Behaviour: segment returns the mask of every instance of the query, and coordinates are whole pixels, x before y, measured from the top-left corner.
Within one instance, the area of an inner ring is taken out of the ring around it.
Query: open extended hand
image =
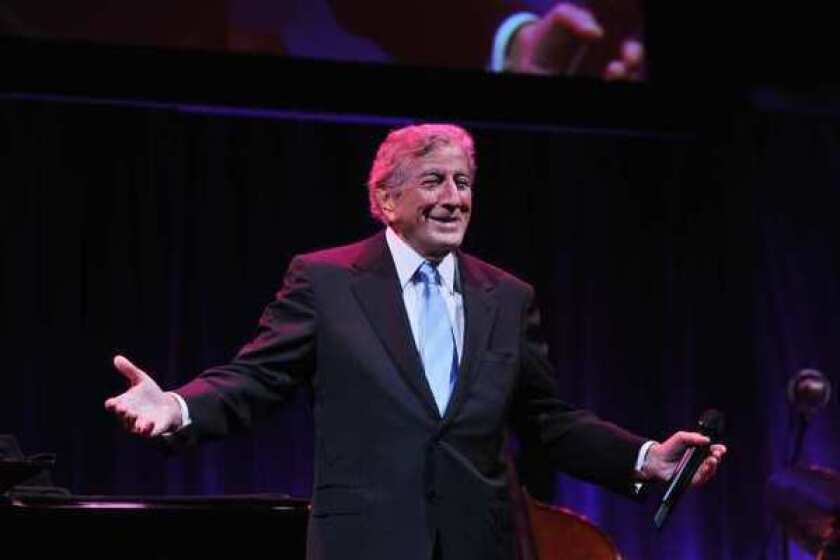
[[[670,479],[686,449],[691,446],[700,446],[709,445],[710,439],[697,432],[685,432],[681,431],[675,433],[662,443],[655,443],[648,451],[642,471],[643,479],[666,481]],[[692,480],[692,486],[702,485],[713,477],[727,450],[723,444],[711,444],[710,453],[698,469]]]
[[[557,4],[538,20],[524,25],[514,34],[508,49],[505,65],[506,71],[536,74],[554,74],[575,75],[588,47],[604,37],[605,31],[588,9],[569,3],[562,2]],[[638,80],[642,78],[644,62],[644,48],[638,40],[628,39],[623,41],[621,49],[602,71],[603,77],[609,80]]]
[[[105,408],[116,414],[128,431],[144,437],[154,437],[178,429],[181,424],[181,410],[175,397],[162,391],[156,382],[147,374],[121,355],[114,357],[114,366],[129,382],[129,390],[105,401]]]

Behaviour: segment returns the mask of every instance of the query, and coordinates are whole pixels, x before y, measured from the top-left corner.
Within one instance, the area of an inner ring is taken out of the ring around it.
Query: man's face
[[[409,165],[408,178],[401,186],[380,191],[380,206],[393,230],[419,253],[428,259],[439,260],[462,243],[470,218],[472,192],[472,177],[466,156],[460,147],[451,144],[441,146]]]

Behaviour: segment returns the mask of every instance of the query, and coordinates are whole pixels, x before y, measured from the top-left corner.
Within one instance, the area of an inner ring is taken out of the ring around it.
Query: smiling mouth
[[[460,217],[456,216],[435,216],[429,215],[428,219],[436,221],[440,223],[455,223],[460,221]]]

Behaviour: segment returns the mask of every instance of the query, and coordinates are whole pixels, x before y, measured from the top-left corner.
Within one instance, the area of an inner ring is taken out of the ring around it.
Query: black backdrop
[[[653,503],[641,506],[561,476],[550,485],[554,501],[585,513],[612,534],[628,558],[757,558],[769,520],[763,505],[764,479],[783,464],[790,434],[783,392],[787,377],[802,367],[818,367],[833,376],[838,367],[838,242],[834,216],[840,185],[840,124],[834,116],[724,111],[706,127],[675,132],[547,127],[531,128],[465,122],[476,134],[479,168],[474,217],[465,248],[536,284],[554,360],[567,398],[655,439],[694,423],[704,407],[719,407],[727,413],[730,454],[717,480],[684,501],[667,532],[657,536],[650,528]],[[307,497],[311,478],[311,421],[305,393],[260,429],[168,460],[152,447],[126,436],[102,408],[103,401],[124,386],[109,362],[120,351],[151,372],[165,388],[177,386],[207,366],[228,359],[251,335],[262,306],[270,299],[292,254],[357,239],[379,228],[367,215],[364,181],[376,145],[399,120],[357,117],[332,120],[301,114],[7,97],[1,99],[3,380],[0,390],[0,432],[17,433],[26,452],[57,451],[56,482],[78,493],[148,494],[282,492]],[[806,443],[806,461],[840,468],[840,413],[835,400],[814,425]]]

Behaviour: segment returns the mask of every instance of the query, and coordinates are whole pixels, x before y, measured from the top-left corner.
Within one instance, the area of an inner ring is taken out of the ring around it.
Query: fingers
[[[612,60],[607,66],[604,73],[604,78],[609,81],[625,80],[629,78],[629,72],[624,62],[617,60]]]
[[[126,431],[140,435],[142,435],[149,431],[149,421],[146,419],[141,419],[139,410],[134,402],[130,392],[105,400],[105,408],[116,415],[120,423]]]
[[[627,68],[634,71],[638,69],[644,60],[644,49],[642,43],[636,40],[625,40],[622,45],[622,60]]]
[[[641,42],[631,39],[622,42],[621,58],[617,60],[612,60],[606,67],[604,71],[604,78],[609,81],[620,80],[632,81],[642,79],[644,60],[644,48]]]
[[[168,430],[174,429],[178,426],[167,411],[159,407],[150,406],[138,402],[137,395],[131,390],[117,397],[110,398],[105,401],[105,408],[114,414],[122,427],[128,432],[138,436],[152,438],[160,435]]]
[[[670,461],[677,462],[687,448],[693,446],[704,446],[709,444],[709,439],[701,434],[694,432],[679,431],[672,435],[663,442],[657,452],[662,455],[665,460]]]
[[[674,468],[685,451],[688,447],[697,446],[704,446],[709,444],[709,439],[701,434],[694,432],[679,431],[673,434],[661,444],[660,449],[656,450],[658,455],[660,455],[665,462],[670,463],[670,468]]]
[[[604,30],[589,10],[567,2],[562,2],[556,5],[538,20],[521,26],[512,37],[504,65],[506,70],[537,74],[575,74],[586,52],[589,44],[604,37]]]
[[[106,407],[117,415],[118,420],[122,426],[127,432],[143,437],[154,437],[163,432],[162,423],[156,421],[151,418],[144,416],[139,416],[133,413],[122,403],[117,399],[109,399],[106,403]]]
[[[144,378],[148,377],[143,371],[135,366],[135,365],[122,355],[116,355],[113,361],[115,367],[129,382],[132,386],[141,382]]]
[[[120,403],[116,403],[111,409],[116,415],[119,422],[126,431],[133,432],[136,419],[136,416],[127,411]]]
[[[714,456],[709,456],[699,467],[692,480],[692,485],[697,486],[703,485],[711,479],[715,474],[720,463],[720,460]]]
[[[576,5],[565,3],[561,3],[553,8],[546,16],[551,24],[560,30],[567,31],[579,39],[586,40],[595,40],[599,39],[604,35],[604,31],[590,11]]]
[[[145,437],[149,437],[153,432],[155,427],[155,423],[151,421],[147,420],[135,420],[133,428],[131,431],[136,435]]]
[[[697,432],[693,432],[679,431],[672,436],[678,443],[685,447],[692,446],[700,446],[707,445],[711,442],[709,438]]]
[[[726,453],[727,449],[725,445],[721,444],[714,444],[710,446],[710,453],[714,456],[720,461]]]
[[[115,414],[123,426],[128,431],[133,431],[135,422],[137,416],[131,410],[123,394],[121,396],[110,398],[105,401],[105,409]]]
[[[721,444],[714,444],[710,446],[710,454],[703,462],[692,480],[692,485],[699,486],[704,484],[714,477],[727,451],[726,446]]]

